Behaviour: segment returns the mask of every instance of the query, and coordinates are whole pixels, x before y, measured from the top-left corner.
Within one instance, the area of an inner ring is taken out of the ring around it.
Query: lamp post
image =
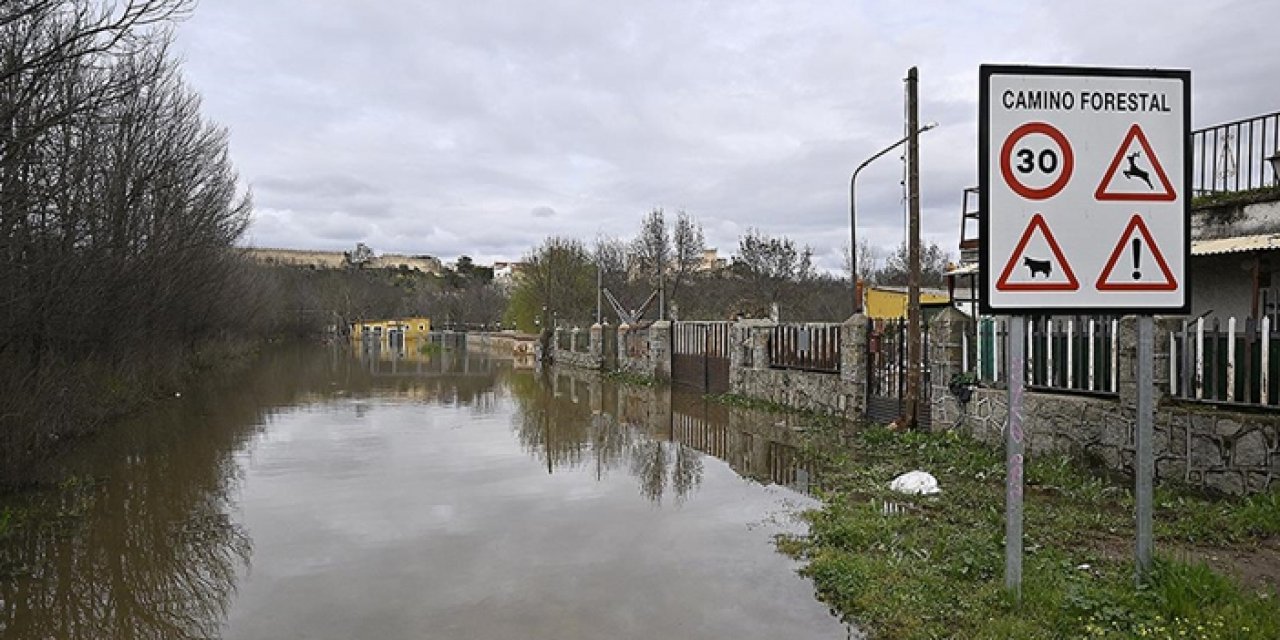
[[[858,292],[857,244],[856,239],[856,180],[860,172],[873,161],[905,143],[911,137],[908,135],[887,146],[862,162],[853,172],[850,181],[850,227],[851,247],[850,261],[853,304],[854,314],[859,313],[862,309],[862,302]],[[937,122],[930,122],[920,127],[918,133],[925,132],[938,126]]]

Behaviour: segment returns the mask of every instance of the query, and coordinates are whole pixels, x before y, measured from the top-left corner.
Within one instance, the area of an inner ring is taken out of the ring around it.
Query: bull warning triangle
[[[1098,278],[1095,286],[1098,291],[1172,291],[1177,289],[1177,283],[1162,253],[1139,214],[1135,214],[1123,231],[1118,242]],[[1122,255],[1128,258],[1124,263],[1127,268],[1123,269],[1131,279],[1126,281],[1123,276],[1117,277],[1116,270]]]
[[[1035,213],[1003,269],[995,286],[998,291],[1074,291],[1079,290],[1079,282],[1041,214]],[[1032,240],[1038,232],[1043,241],[1041,248],[1047,248],[1051,256],[1040,258],[1025,255]],[[1015,271],[1020,265],[1028,270],[1026,275],[1019,273],[1015,275]],[[1054,269],[1055,264],[1059,267],[1057,276]],[[1044,280],[1039,279],[1038,275],[1044,275]]]
[[[1172,201],[1176,199],[1176,194],[1159,159],[1153,151],[1141,127],[1137,124],[1132,124],[1095,191],[1095,199],[1101,201]],[[1122,161],[1128,161],[1121,171]]]

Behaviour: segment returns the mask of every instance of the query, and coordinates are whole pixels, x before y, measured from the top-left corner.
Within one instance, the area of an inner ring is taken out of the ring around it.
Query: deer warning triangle
[[[1172,201],[1176,199],[1176,194],[1159,159],[1153,151],[1141,127],[1137,124],[1132,124],[1095,191],[1095,198],[1100,201]]]
[[[1035,213],[1003,269],[995,287],[1001,291],[1075,291],[1079,289],[1078,280],[1041,214]]]
[[[1096,289],[1100,291],[1172,291],[1177,289],[1176,281],[1160,249],[1139,214],[1135,214],[1127,225],[1096,282]],[[1118,267],[1121,273],[1116,273]],[[1120,259],[1127,256],[1127,260]]]

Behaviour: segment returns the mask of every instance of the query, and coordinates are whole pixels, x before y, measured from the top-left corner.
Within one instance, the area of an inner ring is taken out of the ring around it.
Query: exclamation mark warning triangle
[[[1035,213],[1012,253],[995,286],[998,291],[1027,291],[1036,292],[1075,291],[1079,289],[1078,280],[1041,214]]]
[[[1159,159],[1153,151],[1139,124],[1133,124],[1129,130],[1095,191],[1095,198],[1100,201],[1172,201],[1176,199],[1176,194]]]
[[[1155,242],[1140,215],[1135,214],[1127,225],[1096,282],[1096,289],[1100,291],[1172,291],[1177,289],[1177,283],[1160,249]]]

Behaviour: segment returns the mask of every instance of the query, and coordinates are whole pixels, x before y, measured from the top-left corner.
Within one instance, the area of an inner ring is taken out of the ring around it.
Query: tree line
[[[260,331],[267,299],[256,285],[259,273],[232,248],[248,224],[251,200],[240,187],[228,153],[226,130],[202,117],[199,95],[186,84],[170,52],[171,24],[192,9],[187,0],[6,0],[0,4],[0,392],[0,466],[43,449],[62,436],[89,428],[116,398],[136,393],[146,380],[182,367],[185,354],[218,337]]]
[[[599,300],[603,320],[615,325],[629,315],[648,322],[661,317],[691,320],[720,320],[741,317],[769,317],[775,309],[785,319],[808,321],[844,321],[853,311],[847,252],[845,274],[834,275],[815,268],[812,249],[784,236],[769,235],[757,229],[748,229],[738,240],[735,254],[723,264],[709,261],[702,227],[691,215],[681,210],[672,218],[660,207],[643,215],[637,234],[629,239],[602,236],[589,245],[580,239],[552,236],[524,256],[524,270],[515,285],[506,317],[507,322],[529,332],[554,324],[584,326],[597,321],[597,283],[603,292]],[[904,243],[881,261],[865,242],[859,248],[859,278],[870,284],[901,286],[907,285],[907,247]],[[922,287],[943,287],[948,255],[934,243],[922,249]]]

